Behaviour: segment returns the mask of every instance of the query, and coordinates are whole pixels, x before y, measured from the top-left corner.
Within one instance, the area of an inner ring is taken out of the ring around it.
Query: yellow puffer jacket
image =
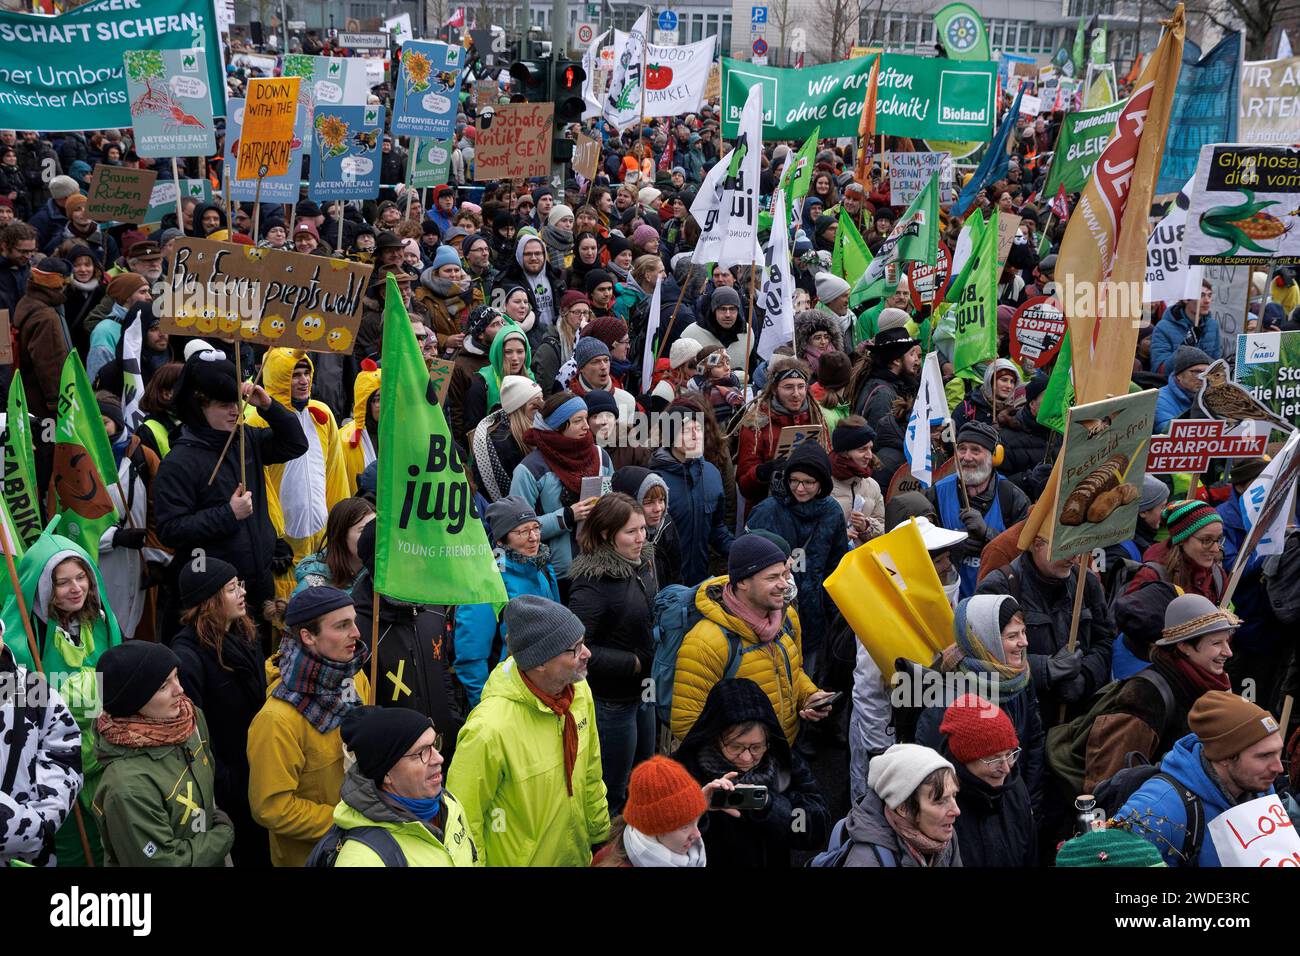
[[[310,399],[306,410],[315,428],[325,462],[325,476],[326,512],[351,495],[338,427],[330,409],[322,402]],[[277,535],[286,539],[293,548],[295,563],[323,547],[324,525],[315,535],[299,538],[287,536],[281,500],[281,487],[287,464],[274,464],[265,467],[268,513]],[[293,367],[302,359],[306,360],[314,377],[314,365],[306,351],[286,348],[273,348],[267,352],[263,374],[264,386],[272,398],[294,413],[291,391]],[[278,575],[276,581],[277,596],[287,598],[292,592],[296,584],[291,570],[287,575]],[[270,427],[256,412],[251,412],[247,424],[257,427]]]
[[[364,438],[368,402],[381,385],[381,372],[371,359],[364,359],[354,384],[354,403],[352,419],[338,430],[350,494],[355,496],[358,478],[369,464]]]
[[[675,738],[684,739],[696,721],[713,686],[724,678],[729,654],[728,630],[741,639],[740,665],[735,677],[755,681],[768,696],[789,742],[793,744],[799,728],[799,713],[808,697],[819,690],[802,669],[801,632],[797,611],[787,609],[787,622],[777,639],[765,645],[759,643],[751,627],[724,607],[721,594],[729,579],[724,575],[706,581],[696,592],[696,606],[704,617],[685,636],[678,654],[673,690],[671,729]]]

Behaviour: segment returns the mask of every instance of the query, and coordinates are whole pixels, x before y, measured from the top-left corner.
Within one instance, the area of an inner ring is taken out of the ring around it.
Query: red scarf
[[[1216,675],[1204,670],[1172,646],[1156,646],[1152,650],[1152,659],[1158,659],[1181,675],[1189,684],[1202,693],[1214,690],[1227,691],[1231,689],[1231,681],[1226,673]]]
[[[850,481],[856,478],[869,478],[872,474],[871,466],[861,467],[855,464],[847,457],[837,452],[831,451],[830,460],[832,467],[832,475],[835,480],[841,480]]]
[[[579,746],[577,725],[571,712],[571,708],[575,695],[573,684],[567,685],[560,695],[550,695],[545,693],[532,682],[523,671],[519,671],[521,678],[530,691],[553,712],[564,718],[563,737],[564,762],[568,795],[573,797],[573,785],[572,778]]]
[[[565,487],[575,495],[580,494],[582,477],[599,475],[601,459],[599,450],[595,443],[594,433],[589,431],[583,438],[568,437],[554,430],[531,428],[525,432],[525,441],[540,451],[547,465]]]

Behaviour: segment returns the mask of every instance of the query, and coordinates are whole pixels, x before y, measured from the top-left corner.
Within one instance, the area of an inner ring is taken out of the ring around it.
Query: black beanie
[[[733,586],[740,581],[744,580],[774,565],[786,563],[787,556],[774,542],[764,536],[748,533],[735,539],[728,556],[728,574],[730,582]]]
[[[1004,630],[1010,623],[1014,616],[1021,613],[1021,609],[1017,601],[1014,597],[1009,597],[1001,603],[999,611],[999,631]]]
[[[585,290],[589,296],[600,284],[607,282],[613,284],[614,280],[614,276],[606,270],[602,269],[592,269],[587,272],[585,283]]]
[[[382,790],[384,776],[410,750],[423,734],[433,727],[433,720],[416,710],[404,707],[361,706],[353,708],[345,715],[340,727],[341,739],[355,757],[358,771]]]
[[[876,433],[867,423],[859,426],[846,425],[842,420],[831,433],[832,450],[837,453],[842,454],[855,450],[875,441]]]
[[[171,672],[179,667],[180,661],[174,652],[167,646],[149,641],[131,640],[104,650],[96,665],[102,679],[102,699],[104,711],[113,717],[124,718],[137,714],[161,688]]]
[[[238,571],[233,565],[219,558],[206,556],[201,562],[196,560],[186,561],[179,575],[179,596],[182,609],[191,609],[199,606],[222,589],[233,579],[238,578]],[[201,564],[202,570],[196,570],[195,564]]]

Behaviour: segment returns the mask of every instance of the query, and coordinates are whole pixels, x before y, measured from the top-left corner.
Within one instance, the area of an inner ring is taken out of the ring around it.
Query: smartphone
[[[734,790],[714,790],[711,796],[710,809],[760,810],[766,807],[768,800],[768,788],[762,785],[736,784]]]
[[[817,710],[829,710],[836,701],[842,696],[842,692],[833,692],[830,696],[823,698],[816,707],[811,708]]]

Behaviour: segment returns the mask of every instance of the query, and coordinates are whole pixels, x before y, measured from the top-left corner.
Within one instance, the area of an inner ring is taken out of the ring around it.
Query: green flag
[[[1071,58],[1072,63],[1074,67],[1075,75],[1082,75],[1085,64],[1085,51],[1086,27],[1084,17],[1080,16],[1076,30]]]
[[[502,604],[509,600],[462,464],[394,278],[386,278],[383,339],[384,373],[381,385],[381,406],[391,411],[380,418],[375,573],[375,590],[391,598],[411,602],[454,605],[485,603]]]
[[[873,258],[865,241],[851,218],[842,207],[839,212],[838,226],[832,256],[832,273],[854,285],[863,273]]]
[[[108,493],[108,487],[118,483],[117,468],[112,449],[94,393],[79,355],[75,350],[67,356],[61,373],[53,477],[61,522],[61,533],[79,544],[92,556],[98,555],[100,537],[118,518],[117,508]]]
[[[1103,24],[1095,31],[1090,48],[1090,62],[1094,64],[1104,64],[1108,62],[1107,57],[1107,29]]]
[[[939,186],[937,172],[917,195],[898,221],[888,237],[881,245],[852,290],[850,302],[866,300],[874,283],[883,282],[884,296],[892,294],[897,287],[899,270],[904,261],[918,261],[934,266],[937,258],[939,214]]]
[[[981,377],[973,371],[975,365],[997,358],[997,281],[1000,270],[998,264],[998,214],[996,210],[989,222],[982,230],[962,273],[963,282],[952,306],[955,342],[953,356],[953,366],[957,375],[977,380]]]
[[[797,152],[787,157],[777,189],[786,199],[786,223],[794,223],[793,210],[794,202],[806,196],[810,187],[817,149],[820,127],[816,127]],[[770,212],[760,214],[759,229],[770,229],[772,218]]]
[[[21,372],[15,368],[9,391],[5,429],[3,437],[4,470],[3,479],[3,498],[24,548],[31,545],[41,534],[43,526],[34,460],[33,443]]]
[[[1074,400],[1074,390],[1072,374],[1072,351],[1068,334],[1057,355],[1054,367],[1042,396],[1039,410],[1036,417],[1040,424],[1057,432],[1063,434],[1067,420],[1067,413]]]
[[[965,248],[965,235],[969,233],[969,246],[971,253],[964,261],[961,269],[949,284],[943,302],[955,303],[968,283],[971,269],[975,261],[974,251],[978,249],[985,226],[984,214],[976,208],[963,224],[962,233],[958,240],[957,249]]]

